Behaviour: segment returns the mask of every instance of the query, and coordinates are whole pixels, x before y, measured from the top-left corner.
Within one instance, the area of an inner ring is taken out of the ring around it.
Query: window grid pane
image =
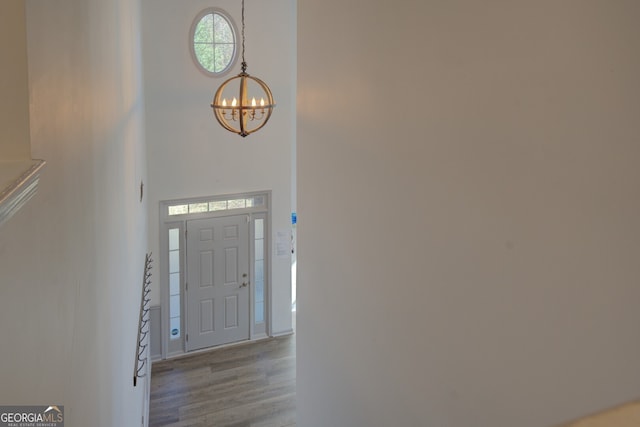
[[[169,206],[168,209],[168,213],[170,216],[175,215],[187,214],[188,212],[188,205],[184,204],[186,205],[179,205]]]
[[[207,43],[194,43],[194,49],[197,59],[202,66],[209,71],[214,72],[214,45]]]
[[[264,220],[262,219],[256,219],[255,222],[255,236],[256,240],[259,239],[263,239],[264,237],[264,228],[263,224]]]
[[[264,323],[264,304],[262,303],[256,303],[255,308],[255,319],[256,323]]]
[[[180,293],[180,274],[179,272],[177,273],[171,273],[170,276],[170,296],[177,295],[181,294]]]
[[[253,258],[257,261],[262,261],[264,258],[264,243],[263,239],[256,239],[255,244],[255,258]]]
[[[214,72],[222,72],[232,60],[234,51],[234,45],[230,44],[215,44],[214,47]]]
[[[195,203],[193,204],[189,204],[189,213],[201,213],[209,211],[209,207],[208,203]]]
[[[235,209],[244,208],[246,207],[246,203],[245,199],[236,199],[234,200],[229,200],[228,203],[228,209]]]
[[[227,202],[226,200],[224,201],[218,201],[210,202],[209,205],[209,210],[211,211],[215,211],[226,210],[227,208]]]
[[[196,27],[194,34],[194,42],[199,43],[213,43],[214,32],[213,27],[213,14],[207,14],[200,20]]]
[[[180,249],[179,248],[179,228],[169,229],[169,250],[171,251]]]
[[[179,250],[169,251],[169,273],[176,273],[180,272],[180,265]]]
[[[172,318],[176,317],[180,317],[180,295],[175,295],[170,297],[170,317]]]
[[[229,24],[225,18],[219,14],[213,14],[214,20],[214,26],[215,30],[214,37],[214,43],[235,43],[233,32]]]
[[[264,302],[264,282],[260,280],[257,280],[255,284],[256,302],[257,303],[263,304]]]

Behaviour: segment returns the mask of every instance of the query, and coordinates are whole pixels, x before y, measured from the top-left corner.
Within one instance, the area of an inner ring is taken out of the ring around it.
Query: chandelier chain
[[[243,73],[245,73],[247,68],[247,65],[245,59],[245,4],[244,0],[242,0],[242,12],[241,16],[242,24],[242,66],[241,68]]]

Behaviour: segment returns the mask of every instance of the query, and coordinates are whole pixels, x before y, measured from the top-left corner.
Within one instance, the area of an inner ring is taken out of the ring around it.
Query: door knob
[[[240,288],[247,287],[249,284],[249,282],[243,282],[241,286],[240,284]]]

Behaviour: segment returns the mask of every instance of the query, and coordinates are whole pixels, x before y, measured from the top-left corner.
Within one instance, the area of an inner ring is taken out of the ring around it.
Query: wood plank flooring
[[[295,371],[295,335],[218,349],[190,356],[154,363],[152,369],[149,427],[296,427],[295,414]]]

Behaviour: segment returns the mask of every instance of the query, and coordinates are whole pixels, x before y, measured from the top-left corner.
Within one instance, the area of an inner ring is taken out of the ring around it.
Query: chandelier
[[[241,73],[223,82],[216,92],[211,105],[215,117],[222,127],[243,137],[250,135],[263,127],[271,116],[275,103],[270,89],[263,81],[246,73],[247,65],[245,58],[245,13],[244,0],[242,0],[242,56]]]

